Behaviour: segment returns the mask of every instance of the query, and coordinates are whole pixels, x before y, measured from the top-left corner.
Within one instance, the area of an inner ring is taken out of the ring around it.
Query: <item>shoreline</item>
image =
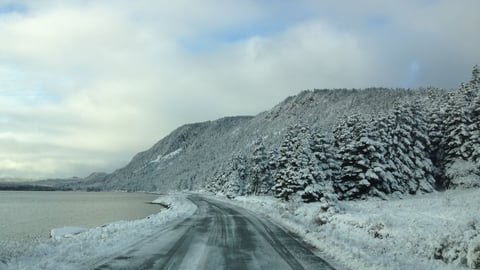
[[[42,209],[46,212],[46,217],[42,217],[41,215],[37,215],[35,219],[25,222],[25,214],[18,221],[13,218],[5,219],[0,225],[4,235],[0,237],[0,260],[4,260],[13,256],[21,256],[29,247],[48,242],[52,240],[51,235],[52,230],[67,227],[80,227],[89,230],[103,227],[120,222],[131,222],[146,219],[153,215],[157,215],[165,209],[165,206],[160,203],[155,203],[162,195],[144,192],[127,193],[121,192],[103,192],[109,194],[138,194],[151,196],[151,200],[146,200],[138,199],[136,205],[155,205],[155,211],[144,210],[150,207],[138,207],[144,209],[140,212],[145,212],[146,215],[138,216],[136,211],[131,210],[131,213],[123,215],[123,217],[119,217],[121,212],[117,209],[110,220],[106,221],[101,220],[97,222],[94,221],[96,217],[90,218],[88,222],[81,222],[69,221],[68,218],[55,224],[49,224],[49,218],[54,210],[50,209]],[[18,191],[11,191],[0,190],[0,193],[10,194],[10,197],[18,192],[19,196],[25,196],[31,194],[36,194],[49,195],[44,193],[49,193],[58,194],[67,199],[72,195],[77,196],[83,194],[103,196],[98,192],[74,191],[26,191],[22,190]],[[36,201],[28,202],[22,202],[22,209],[30,207]],[[40,226],[35,223],[39,220],[47,221]],[[99,218],[107,219],[104,215]],[[119,198],[119,202],[125,203]],[[6,201],[6,197],[2,198]]]
[[[18,256],[7,259],[0,259],[0,269],[4,270],[17,269],[95,269],[105,258],[113,258],[118,254],[142,241],[152,238],[167,227],[178,223],[192,215],[198,209],[193,203],[180,194],[160,196],[153,201],[163,203],[172,206],[170,208],[151,215],[145,218],[131,221],[120,221],[108,224],[102,227],[96,227],[68,238],[60,238],[56,240],[45,241],[40,245],[33,246]]]

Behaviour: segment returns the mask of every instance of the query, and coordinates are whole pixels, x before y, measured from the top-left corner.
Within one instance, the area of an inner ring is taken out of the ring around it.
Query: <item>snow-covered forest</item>
[[[471,80],[454,91],[448,91],[431,88],[423,90],[427,93],[422,98],[395,103],[391,109],[379,114],[366,114],[356,113],[340,118],[331,130],[317,130],[306,124],[299,123],[289,126],[280,145],[266,146],[261,137],[255,141],[253,151],[249,156],[234,155],[224,168],[219,169],[207,187],[213,192],[222,192],[230,196],[265,193],[287,200],[294,196],[299,196],[306,202],[323,200],[330,201],[337,199],[346,200],[363,199],[369,196],[384,198],[389,196],[400,197],[405,194],[429,193],[438,190],[475,187],[480,186],[480,79],[479,70],[476,65],[473,70]]]

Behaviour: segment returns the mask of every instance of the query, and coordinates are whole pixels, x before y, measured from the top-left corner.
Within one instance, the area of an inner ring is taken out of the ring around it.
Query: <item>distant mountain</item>
[[[51,186],[50,186],[34,184],[26,182],[0,182],[0,190],[15,191],[54,191],[59,189]]]
[[[26,178],[7,177],[4,177],[0,178],[0,183],[4,183],[6,182],[10,183],[19,182],[26,182],[33,181],[32,179]]]
[[[304,91],[295,96],[289,97],[270,110],[254,116],[225,117],[217,120],[185,125],[180,127],[148,149],[135,155],[127,165],[109,174],[95,173],[84,179],[63,184],[63,188],[85,189],[92,190],[122,190],[135,191],[139,190],[154,191],[179,190],[194,190],[210,188],[214,180],[235,156],[250,157],[254,150],[255,142],[261,139],[266,148],[275,152],[279,147],[289,127],[299,123],[308,125],[313,129],[331,133],[332,129],[339,119],[357,113],[368,115],[381,115],[387,113],[397,103],[408,102],[427,97],[427,90],[415,90],[372,88],[363,90],[349,89]]]

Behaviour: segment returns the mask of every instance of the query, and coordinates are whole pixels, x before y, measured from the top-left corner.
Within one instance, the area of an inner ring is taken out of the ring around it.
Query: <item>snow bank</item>
[[[87,229],[86,228],[76,227],[72,227],[66,226],[68,227],[56,228],[51,230],[50,235],[54,240],[58,240],[62,238],[70,238],[80,233],[87,231]]]
[[[226,200],[267,216],[301,236],[309,243],[317,247],[326,259],[332,259],[346,269],[459,269],[480,269],[480,188],[471,190],[457,190],[405,198],[400,200],[382,201],[374,200],[366,201],[338,202],[339,213],[321,211],[319,203],[304,204],[300,202],[281,202],[275,198],[258,196],[237,197],[234,201]]]
[[[59,237],[51,240],[45,241],[27,250],[23,255],[10,259],[2,264],[0,261],[0,269],[26,269],[91,269],[107,258],[111,258],[120,252],[138,243],[143,240],[151,237],[159,231],[170,225],[180,221],[192,215],[196,211],[196,206],[188,200],[182,196],[162,196],[154,202],[170,205],[170,208],[163,210],[157,214],[151,215],[144,219],[132,221],[120,221],[103,226],[87,230],[75,235],[71,235],[67,238],[63,237]]]

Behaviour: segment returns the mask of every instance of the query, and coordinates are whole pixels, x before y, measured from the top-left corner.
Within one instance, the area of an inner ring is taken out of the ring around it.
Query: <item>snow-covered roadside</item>
[[[76,235],[69,235],[69,237],[59,237],[44,242],[28,250],[24,255],[12,259],[5,264],[0,263],[0,269],[89,269],[98,262],[106,258],[113,257],[120,252],[144,239],[148,238],[163,228],[180,221],[192,215],[195,211],[197,207],[191,202],[181,195],[169,195],[158,198],[154,203],[162,203],[170,206],[170,208],[163,210],[157,214],[151,215],[143,219],[131,221],[121,221],[109,224],[104,226],[91,229]]]
[[[316,247],[324,254],[346,268],[358,269],[457,269],[480,268],[480,189],[450,191],[426,195],[420,195],[399,200],[381,201],[377,200],[346,202],[339,202],[339,213],[333,214],[320,212],[320,205],[316,203],[307,204],[291,202],[286,203],[272,197],[258,196],[242,196],[233,200],[223,199],[269,217],[302,237],[309,243]]]

